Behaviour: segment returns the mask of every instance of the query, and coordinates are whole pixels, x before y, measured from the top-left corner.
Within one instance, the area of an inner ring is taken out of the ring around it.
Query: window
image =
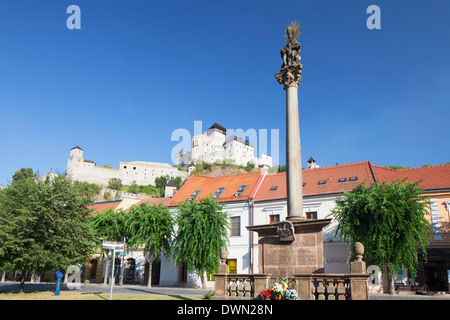
[[[318,185],[325,185],[326,184],[326,180],[322,180],[318,182]]]
[[[202,190],[197,190],[193,192],[191,196],[190,196],[188,200],[194,200],[200,192]]]
[[[349,181],[358,181],[358,177],[351,177],[350,176]]]
[[[340,178],[339,180],[338,178],[338,183],[342,183],[347,181],[347,179],[345,178]]]
[[[126,166],[122,167],[125,169],[128,167]]]
[[[230,236],[240,236],[240,217],[230,217],[230,224],[231,228],[230,232]]]
[[[278,186],[272,186],[270,189],[270,191],[273,191],[277,190]]]
[[[306,185],[306,183],[304,183],[303,182],[302,187],[305,187]]]
[[[309,220],[317,219],[317,212],[306,212],[306,219]]]
[[[274,224],[279,222],[280,220],[280,215],[278,214],[272,214],[274,215],[270,215],[269,218],[269,224]]]
[[[242,196],[242,195],[246,189],[247,187],[247,185],[243,185],[239,187],[237,191],[234,195],[235,197],[239,197]]]
[[[225,189],[226,188],[219,188],[215,193],[212,198],[214,199],[220,197]]]

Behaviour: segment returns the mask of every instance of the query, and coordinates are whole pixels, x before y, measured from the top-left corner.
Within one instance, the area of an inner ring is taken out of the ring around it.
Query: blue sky
[[[0,4],[0,185],[7,185],[15,171],[28,166],[42,174],[51,171],[65,171],[71,147],[80,146],[85,150],[85,159],[117,168],[119,161],[147,161],[171,163],[171,151],[179,142],[170,140],[174,129],[183,128],[193,133],[195,121],[202,121],[204,131],[215,122],[232,129],[278,129],[280,134],[280,163],[285,164],[285,93],[274,77],[281,67],[280,49],[284,44],[284,29],[293,20],[300,21],[303,71],[299,92],[300,123],[303,167],[310,155],[322,166],[369,160],[377,165],[404,165],[412,167],[449,162],[450,112],[450,21],[450,1],[317,0],[313,1],[213,1],[85,0],[59,1],[4,0]],[[68,30],[66,8],[73,3],[81,8],[81,30]],[[381,30],[368,30],[366,8],[373,3],[381,8]]]

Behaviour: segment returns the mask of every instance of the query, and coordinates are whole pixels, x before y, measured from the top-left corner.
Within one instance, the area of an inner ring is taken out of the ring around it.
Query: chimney
[[[311,156],[307,162],[308,162],[308,169],[318,168],[320,167],[312,157]]]

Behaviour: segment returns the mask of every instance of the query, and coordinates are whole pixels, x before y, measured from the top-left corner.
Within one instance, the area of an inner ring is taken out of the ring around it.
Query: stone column
[[[301,156],[300,130],[299,123],[298,96],[298,86],[285,86],[286,96],[286,152],[287,174],[287,206],[288,220],[304,219],[303,212],[303,200],[302,179]]]
[[[304,219],[303,208],[302,173],[300,137],[298,101],[298,86],[301,80],[302,67],[299,54],[301,46],[296,38],[300,33],[300,26],[296,23],[291,23],[286,30],[287,44],[282,48],[280,52],[283,62],[280,72],[274,75],[279,83],[283,84],[286,92],[286,144],[287,188],[288,220],[300,220]]]

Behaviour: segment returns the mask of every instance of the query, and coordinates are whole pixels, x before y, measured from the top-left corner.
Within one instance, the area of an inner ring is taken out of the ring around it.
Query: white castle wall
[[[165,163],[158,163],[137,161],[129,162],[120,162],[119,169],[113,169],[109,168],[97,167],[95,163],[91,161],[84,160],[83,155],[83,150],[78,147],[72,149],[68,160],[67,171],[69,177],[73,180],[98,184],[103,185],[108,185],[109,180],[112,178],[116,178],[121,179],[123,185],[131,185],[135,180],[137,185],[154,185],[156,177],[168,175],[172,177],[180,177],[185,180],[189,175],[189,173],[181,171]]]

